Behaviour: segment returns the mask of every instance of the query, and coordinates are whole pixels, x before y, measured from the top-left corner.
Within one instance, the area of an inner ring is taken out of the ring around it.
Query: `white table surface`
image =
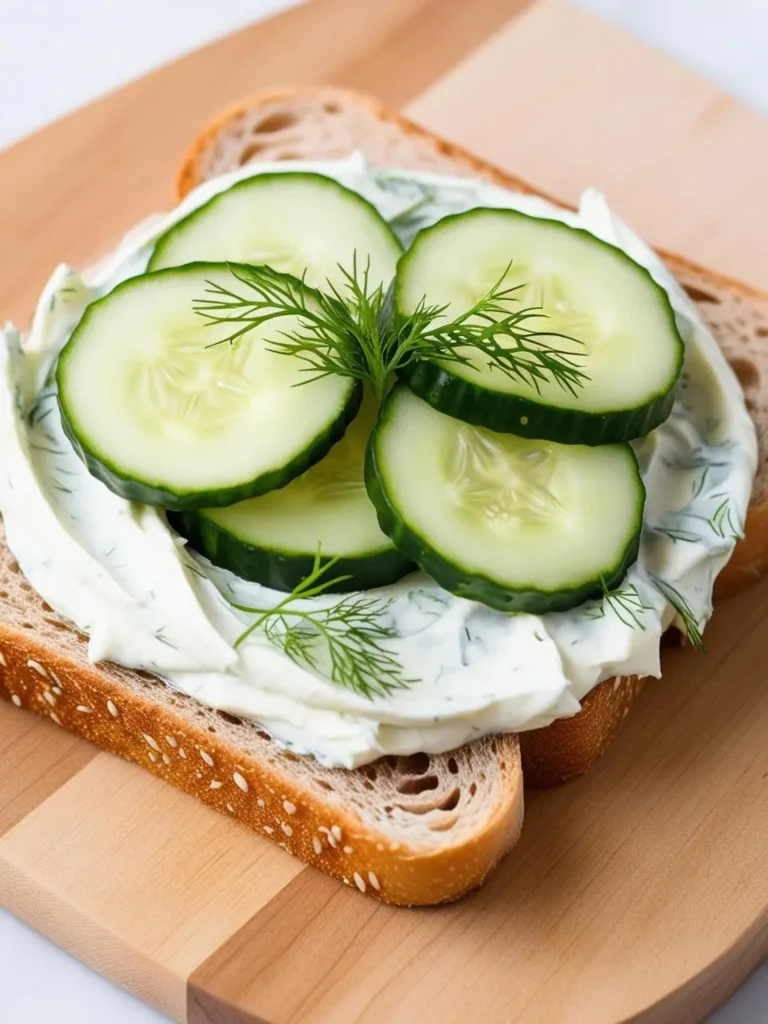
[[[0,0],[0,148],[109,90],[208,41],[291,4],[298,0],[136,0],[124,4],[111,0]],[[670,52],[755,107],[768,113],[768,0],[579,0],[582,6],[610,18],[649,43]],[[0,908],[0,1021],[12,1024],[160,1024],[168,1019],[121,991]],[[766,964],[710,1020],[710,1024],[768,1024],[768,968]]]

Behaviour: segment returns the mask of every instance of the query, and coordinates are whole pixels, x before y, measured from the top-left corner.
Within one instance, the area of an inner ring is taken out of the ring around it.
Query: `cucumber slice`
[[[175,514],[170,522],[190,543],[213,562],[246,579],[256,581],[277,590],[290,591],[310,574],[318,546],[325,557],[339,557],[331,575],[351,577],[330,590],[341,592],[373,588],[393,583],[415,567],[379,528],[375,510],[366,493],[364,478],[365,449],[379,411],[372,397],[366,396],[361,410],[343,438],[323,460],[282,489],[228,507]]]
[[[269,352],[267,342],[281,331],[297,328],[296,317],[281,317],[253,329],[234,344],[210,345],[232,332],[226,325],[209,326],[194,312],[193,301],[204,296],[208,281],[229,285],[231,271],[223,264],[191,264],[129,279],[105,297],[90,305],[62,352],[56,372],[63,428],[90,472],[123,498],[176,509],[224,505],[283,486],[323,457],[341,436],[359,408],[362,386],[348,379],[330,376],[308,383],[300,361]]]
[[[467,311],[496,284],[512,261],[503,286],[521,286],[510,310],[539,307],[547,317],[526,321],[527,328],[559,332],[578,340],[579,345],[560,338],[543,338],[546,343],[573,353],[589,380],[572,393],[552,380],[540,383],[538,392],[531,382],[513,378],[478,358],[469,366],[437,361],[414,362],[401,373],[413,391],[441,411],[492,430],[576,444],[595,445],[633,439],[645,435],[669,416],[683,359],[683,345],[666,292],[654,282],[649,273],[620,250],[583,231],[552,220],[536,218],[510,210],[480,208],[446,218],[419,233],[399,264],[395,289],[395,306],[401,313],[412,313],[424,295],[430,304],[447,304],[450,317]]]
[[[391,284],[402,248],[393,231],[372,204],[353,191],[320,174],[301,172],[260,173],[221,192],[169,229],[156,243],[148,269],[153,270],[200,260],[264,264],[306,280],[310,286],[325,289],[328,280],[338,288],[344,283],[338,264],[351,271],[355,255],[361,269],[370,260],[369,280],[372,286]]]
[[[504,611],[548,612],[571,608],[617,584],[637,557],[645,493],[634,452],[627,444],[594,447],[558,444],[485,431],[438,412],[400,384],[388,396],[367,452],[366,484],[383,530],[397,546],[446,590]]]

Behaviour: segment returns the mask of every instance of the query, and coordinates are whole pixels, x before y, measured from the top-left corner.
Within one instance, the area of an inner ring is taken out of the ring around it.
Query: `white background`
[[[0,0],[0,149],[68,111],[166,61],[298,0],[86,0]],[[768,0],[580,0],[581,5],[615,20],[626,29],[693,66],[758,109],[768,113]],[[159,1024],[167,1019],[125,994],[0,909],[0,1021],[9,1024]],[[768,967],[764,967],[711,1020],[711,1024],[768,1024]]]

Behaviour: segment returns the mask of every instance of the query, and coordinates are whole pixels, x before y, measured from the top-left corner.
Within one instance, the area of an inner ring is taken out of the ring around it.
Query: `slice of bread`
[[[345,90],[312,87],[271,91],[244,100],[215,118],[197,137],[183,161],[176,181],[179,198],[203,181],[253,161],[268,160],[338,158],[359,150],[373,165],[476,176],[516,191],[544,195],[531,185],[479,159],[459,147],[437,137],[372,98]],[[698,306],[740,379],[759,435],[760,463],[745,535],[718,581],[716,594],[737,592],[768,570],[768,347],[768,296],[674,255],[661,254]],[[545,728],[520,735],[526,785],[551,785],[586,771],[617,731],[643,686],[636,678],[608,679],[587,696],[578,715]]]
[[[426,904],[452,900],[480,883],[519,836],[523,812],[521,749],[516,736],[489,738],[448,754],[384,759],[357,771],[330,770],[278,748],[258,726],[211,710],[146,673],[88,663],[85,638],[41,601],[21,574],[0,536],[0,696],[139,764],[207,804],[258,831],[310,863],[380,899],[399,904]],[[214,122],[196,141],[179,174],[180,195],[209,177],[254,159],[338,157],[359,148],[376,164],[480,175],[514,188],[536,191],[386,110],[371,100],[334,89],[283,91],[247,101]],[[641,688],[641,681],[625,678],[604,682],[587,697],[578,716],[521,736],[526,782],[549,784],[585,770],[608,744]],[[768,332],[768,299],[683,261],[672,260],[674,269],[702,307],[744,383],[755,414],[763,411],[759,352],[760,338]],[[734,588],[759,574],[768,557],[768,496],[765,475],[762,471],[745,541],[729,581]],[[756,415],[759,430],[767,429],[768,417]]]

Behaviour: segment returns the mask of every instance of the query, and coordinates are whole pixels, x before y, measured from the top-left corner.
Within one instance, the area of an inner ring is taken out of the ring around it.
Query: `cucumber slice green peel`
[[[283,486],[325,456],[357,413],[362,395],[361,384],[348,378],[329,377],[306,384],[301,365],[270,351],[270,341],[281,331],[295,328],[298,318],[281,315],[252,326],[237,345],[219,344],[226,331],[217,325],[209,326],[194,311],[193,300],[209,287],[232,280],[228,265],[197,263],[131,278],[89,307],[61,354],[56,371],[59,404],[65,432],[92,474],[125,499],[176,509],[227,505]],[[316,293],[304,287],[305,302],[316,303]]]
[[[636,559],[639,546],[645,492],[634,453],[627,443],[593,447],[530,440],[475,427],[438,412],[400,383],[389,395],[367,450],[366,485],[383,530],[400,549],[447,591],[503,611],[541,613],[569,609],[616,586]]]
[[[508,289],[514,289],[524,311],[538,318],[539,342],[556,339],[556,354],[567,362],[570,357],[582,372],[578,379],[560,374],[526,374],[522,355],[517,361],[523,372],[498,372],[499,367],[480,353],[464,349],[470,360],[416,359],[398,371],[412,390],[439,411],[488,429],[565,443],[595,445],[625,441],[645,435],[668,417],[674,401],[674,391],[682,366],[684,348],[666,292],[625,253],[581,229],[508,210],[480,208],[447,217],[420,232],[399,262],[394,295],[395,312],[405,318],[426,301],[442,304],[449,318],[471,308],[500,276]],[[515,341],[530,349],[537,343],[522,332]]]
[[[150,271],[200,260],[219,262],[227,261],[255,265],[267,265],[278,271],[305,279],[308,285],[324,290],[327,284],[338,286],[343,283],[339,265],[350,266],[354,251],[368,263],[371,284],[389,286],[403,248],[391,227],[368,200],[330,178],[318,173],[287,171],[258,173],[219,193],[173,226],[157,240],[148,267]]]
[[[312,573],[319,550],[334,561],[334,574],[328,593],[370,589],[393,583],[416,567],[381,530],[364,485],[364,463],[366,446],[378,413],[378,405],[368,393],[362,407],[342,440],[319,463],[281,489],[225,508],[174,513],[169,521],[199,553],[244,579],[255,581],[276,590],[290,592]]]

